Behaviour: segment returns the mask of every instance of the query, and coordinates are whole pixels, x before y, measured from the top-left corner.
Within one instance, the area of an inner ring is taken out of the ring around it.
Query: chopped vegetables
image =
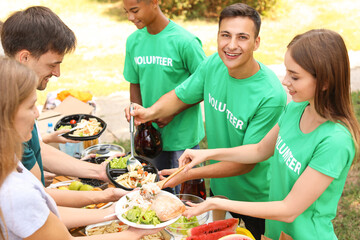
[[[123,214],[123,217],[132,222],[134,222],[138,224],[149,224],[156,225],[161,223],[154,210],[146,210],[141,208],[137,206],[134,206],[134,207]]]
[[[129,154],[128,156],[124,157],[113,158],[110,162],[110,168],[115,169],[126,169],[126,165],[127,161],[130,156]]]

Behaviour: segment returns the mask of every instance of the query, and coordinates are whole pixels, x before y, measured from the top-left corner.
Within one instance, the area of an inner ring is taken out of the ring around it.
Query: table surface
[[[75,228],[69,230],[70,234],[75,237],[84,236],[86,236],[85,232],[85,228],[86,226],[83,227]],[[58,176],[54,178],[53,184],[55,184],[59,182],[62,182],[76,179],[76,178],[65,176]],[[211,216],[210,214],[208,221],[207,222],[213,221],[212,220],[212,214]],[[176,237],[175,235],[175,240],[179,240],[183,238],[180,237]],[[110,183],[109,183],[109,187],[115,187]],[[211,214],[211,212],[209,213]]]
[[[85,226],[77,228],[69,229],[70,234],[75,237],[84,236],[86,236],[85,231]],[[66,176],[58,176],[54,178],[53,184],[60,182],[67,181],[75,179],[74,178]]]

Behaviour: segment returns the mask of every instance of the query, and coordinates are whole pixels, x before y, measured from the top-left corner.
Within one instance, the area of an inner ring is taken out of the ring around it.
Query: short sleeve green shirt
[[[140,88],[143,107],[151,107],[161,96],[172,90],[188,78],[196,69],[205,57],[201,42],[198,38],[183,28],[172,21],[171,20],[164,30],[157,34],[153,35],[148,33],[146,28],[138,30],[131,34],[127,40],[126,47],[126,55],[124,69],[124,76],[127,81],[134,84],[140,84]],[[161,132],[164,151],[175,151],[193,147],[199,143],[204,136],[204,126],[200,107],[198,104],[175,116],[173,120],[163,128],[158,128],[156,124],[153,125]]]
[[[322,124],[311,133],[305,134],[300,130],[299,126],[301,117],[309,102],[304,102],[298,103],[290,102],[278,123],[280,128],[274,155],[271,161],[271,172],[272,176],[270,190],[270,201],[280,201],[284,199],[291,190],[293,186],[306,168],[309,167],[335,179],[315,202],[291,223],[287,223],[271,220],[266,220],[266,231],[265,235],[273,239],[278,239],[282,230],[294,239],[308,240],[317,239],[337,239],[331,221],[336,215],[337,205],[342,193],[347,175],[355,154],[354,142],[350,133],[343,125],[329,121]]]
[[[257,73],[250,77],[245,79],[235,79],[230,76],[226,67],[217,53],[211,56],[202,63],[194,74],[186,81],[175,89],[177,96],[184,102],[190,104],[204,100],[206,131],[209,148],[227,148],[259,142],[276,123],[286,104],[286,94],[278,78],[271,70],[261,63],[259,63],[260,69]],[[227,178],[223,178],[211,179],[211,189],[215,195],[223,195],[233,200],[252,201],[268,201],[269,177],[268,173],[269,165],[269,160],[256,165],[252,171],[246,174]]]
[[[29,171],[33,168],[36,163],[37,162],[39,166],[41,174],[41,180],[44,186],[45,184],[42,160],[41,156],[41,152],[38,134],[37,127],[35,123],[32,132],[32,138],[27,142],[23,143],[24,153],[23,151],[22,159],[22,163]]]

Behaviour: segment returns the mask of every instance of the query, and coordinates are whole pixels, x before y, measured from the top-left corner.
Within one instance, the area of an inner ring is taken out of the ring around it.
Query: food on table
[[[110,223],[112,224],[101,226],[100,226],[88,229],[87,231],[87,235],[89,236],[94,235],[98,235],[108,233],[114,233],[123,231],[127,229],[128,229],[128,227],[127,225],[122,223],[123,222],[115,221],[114,221]]]
[[[176,234],[187,235],[187,230],[188,230],[195,227],[200,225],[196,216],[194,216],[190,218],[189,219],[183,216],[181,216],[176,222],[168,226],[172,227],[171,228],[170,232],[175,232]]]
[[[93,187],[92,186],[87,184],[83,184],[79,189],[79,191],[91,191],[95,188]]]
[[[84,127],[76,130],[71,134],[68,135],[72,136],[76,136],[80,137],[91,136],[98,134],[102,129],[101,124],[96,118],[89,118],[89,120],[83,119],[81,119],[80,123],[77,124],[85,125]]]
[[[57,189],[62,190],[82,191],[102,191],[102,189],[98,187],[94,187],[90,185],[86,184],[81,183],[83,182],[77,181],[72,181],[69,185],[65,186],[61,186],[57,187]],[[93,209],[98,209],[103,207],[106,205],[108,206],[112,204],[110,203],[98,203],[96,204],[91,204],[84,207],[84,208]]]
[[[130,221],[135,223],[138,224],[149,224],[156,225],[161,223],[158,217],[157,216],[155,211],[147,209],[144,209],[140,207],[136,206],[133,207],[123,214],[123,217]]]
[[[185,205],[180,201],[168,195],[156,195],[151,206],[151,209],[154,210],[161,221],[164,222],[174,218],[182,214],[185,210]]]
[[[91,204],[84,207],[84,208],[91,209],[99,209],[107,205],[108,205],[108,206],[112,204],[107,203],[99,203],[97,204]]]
[[[220,220],[198,226],[188,230],[188,235],[190,236],[186,239],[188,240],[203,239],[218,239],[221,237],[232,234],[235,234],[236,228],[238,227],[239,219],[233,218],[229,218],[231,219]],[[209,238],[203,238],[206,235],[210,235]],[[201,238],[195,238],[201,236]],[[217,234],[214,233],[219,233]]]
[[[255,240],[255,238],[249,230],[245,228],[241,227],[237,227],[236,232],[236,234],[239,234],[247,236],[254,240]]]
[[[219,232],[214,232],[206,234],[203,234],[192,236],[187,237],[186,240],[218,240],[223,237],[229,235],[233,234],[235,232],[229,231],[217,231]]]
[[[134,222],[138,224],[149,224],[156,225],[174,218],[182,214],[185,210],[185,205],[180,201],[176,198],[160,192],[153,198],[148,199],[141,195],[139,191],[135,191],[130,197],[126,195],[126,203],[123,205],[124,213],[122,216],[129,221]]]
[[[70,120],[70,124],[76,124],[76,120],[75,119],[71,119],[73,120]]]
[[[161,190],[157,184],[152,182],[151,182],[143,185],[142,186],[140,189],[140,193],[144,198],[145,199],[149,200],[154,199],[157,194],[161,192]]]
[[[228,235],[224,237],[222,237],[218,240],[253,240],[253,238],[251,238],[242,234],[230,234],[232,235]]]
[[[71,182],[69,186],[69,190],[74,190],[78,191],[83,185],[84,184],[79,181],[74,181],[72,182]]]
[[[71,125],[61,125],[58,129],[58,130],[67,129],[71,129],[72,128]]]
[[[127,188],[133,188],[140,187],[146,183],[155,182],[156,177],[156,173],[150,173],[146,171],[145,172],[143,166],[139,166],[138,168],[132,171],[130,171],[119,176],[115,181],[121,185]]]
[[[123,157],[113,158],[110,162],[110,168],[115,169],[126,169],[126,165],[127,161],[130,156],[130,155]]]
[[[88,229],[87,230],[87,235],[89,236],[93,235],[97,235],[109,233],[114,233],[123,231],[127,229],[128,229],[128,225],[126,225],[123,223],[119,221],[114,221],[109,224],[101,226],[95,227]],[[145,236],[140,240],[166,240],[161,232],[158,232],[158,233]]]

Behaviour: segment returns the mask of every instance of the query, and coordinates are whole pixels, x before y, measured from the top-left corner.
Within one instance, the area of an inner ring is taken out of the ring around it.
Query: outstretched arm
[[[197,168],[193,168],[186,172],[183,171],[181,172],[173,178],[168,181],[165,185],[165,187],[174,187],[186,181],[195,179],[206,178],[221,178],[235,176],[244,174],[250,172],[254,168],[255,164],[245,164],[230,162],[220,162],[213,164],[202,167]],[[159,172],[162,176],[166,176],[172,173],[178,169],[176,168],[172,169],[166,169]]]
[[[94,204],[112,202],[119,200],[123,196],[129,192],[118,188],[108,188],[103,191],[73,191],[69,190],[69,191],[54,189],[45,188],[46,192],[53,198],[58,206],[79,208],[86,206],[90,204]]]
[[[72,157],[51,146],[44,143],[40,140],[41,151],[41,155],[43,162],[44,170],[60,175],[72,176],[97,179],[105,181],[109,181],[105,171],[106,167],[105,165],[94,164],[79,160]]]
[[[304,212],[311,204],[315,202],[331,183],[333,178],[323,174],[309,167],[308,166],[298,180],[297,180],[289,194],[282,201],[264,202],[243,202],[217,198],[212,198],[198,205],[190,204],[193,205],[184,212],[184,216],[188,217],[195,216],[210,210],[220,209],[254,217],[274,220],[286,222],[291,222],[295,220],[297,216]]]
[[[156,229],[146,230],[130,228],[125,231],[117,233],[112,233],[101,235],[101,237],[98,235],[82,237],[72,237],[63,222],[67,220],[62,217],[63,223],[59,218],[51,212],[50,213],[45,223],[34,233],[30,236],[23,239],[28,240],[46,239],[59,240],[74,240],[78,239],[89,240],[96,240],[100,239],[105,240],[130,239],[134,239],[136,240],[146,235],[153,234],[161,230],[162,229]],[[99,216],[97,217],[92,214],[88,212],[88,218],[98,219],[96,222],[104,221],[100,219],[104,215],[100,212]],[[62,210],[63,214],[69,214],[72,216],[77,216],[75,215],[81,212],[77,211],[73,211],[70,209],[66,209],[68,210],[63,211]],[[77,226],[83,226],[88,224],[84,222],[80,224],[74,224]],[[86,218],[86,214],[84,217]]]
[[[188,104],[185,103],[180,100],[175,93],[175,89],[163,95],[156,103],[154,103],[150,108],[145,108],[137,104],[134,104],[134,109],[132,113],[134,117],[134,121],[135,125],[139,125],[146,122],[169,117],[174,115],[188,108]],[[130,110],[128,106],[125,110],[126,117],[129,122],[130,119]]]
[[[76,141],[69,139],[62,137],[64,136],[59,136],[60,134],[69,132],[71,130],[67,129],[61,129],[48,134],[46,134],[42,136],[42,140],[43,142],[48,144],[51,143],[76,143],[79,141]]]
[[[204,149],[199,150],[187,149],[182,155],[179,159],[179,167],[183,166],[188,162],[192,162],[184,169],[184,173],[194,166],[203,162],[210,159],[214,160],[223,161],[235,162],[245,164],[255,164],[262,161],[266,160],[273,155],[278,134],[279,130],[279,126],[275,125],[270,131],[259,143],[246,145],[230,148],[208,149],[204,150]]]

